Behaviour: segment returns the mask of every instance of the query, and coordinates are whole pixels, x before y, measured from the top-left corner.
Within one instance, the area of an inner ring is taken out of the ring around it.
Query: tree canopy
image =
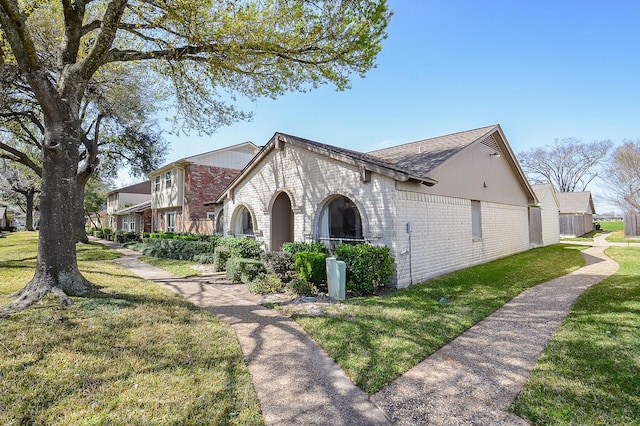
[[[98,167],[101,144],[113,137],[130,140],[153,140],[153,135],[140,130],[157,109],[172,107],[177,111],[176,126],[209,132],[220,126],[249,116],[233,106],[234,94],[276,97],[288,91],[305,91],[328,83],[340,90],[348,88],[350,79],[355,74],[362,76],[375,65],[391,14],[384,0],[209,0],[193,1],[171,0],[66,0],[39,2],[20,0],[0,0],[0,129],[28,127],[31,141],[40,151],[42,172],[40,237],[36,274],[2,316],[22,309],[52,291],[68,302],[66,295],[84,295],[95,290],[78,271],[73,234],[82,205],[85,184]],[[23,152],[0,142],[0,150],[26,162]]]
[[[555,139],[554,145],[543,148],[536,148],[520,153],[518,157],[522,167],[528,178],[533,183],[552,183],[558,192],[580,192],[585,191],[589,184],[597,177],[600,170],[600,164],[607,156],[613,145],[612,141],[606,140],[587,143],[575,138]]]
[[[632,213],[636,214],[640,213],[640,140],[634,141],[626,141],[615,149],[612,155],[611,160],[606,168],[606,174],[605,185],[609,188],[610,192],[609,200],[620,208],[625,213]]]

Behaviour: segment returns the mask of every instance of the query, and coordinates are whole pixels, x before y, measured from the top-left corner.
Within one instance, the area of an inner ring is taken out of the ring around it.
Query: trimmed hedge
[[[251,293],[258,294],[267,294],[281,292],[283,288],[282,281],[276,275],[272,274],[264,273],[260,273],[252,280],[247,284],[248,289]]]
[[[322,243],[316,242],[311,243],[303,242],[287,242],[282,245],[282,251],[287,252],[293,255],[299,252],[310,252],[323,253],[328,255],[329,253],[328,249]]]
[[[232,281],[247,283],[253,280],[258,274],[267,272],[265,271],[263,263],[257,260],[235,257],[231,257],[227,262],[226,267],[226,277]]]
[[[283,283],[287,283],[295,278],[294,265],[294,261],[292,256],[290,253],[283,251],[277,252],[267,252],[262,254],[261,259],[264,264],[267,271],[278,276]]]
[[[346,263],[346,290],[355,296],[362,296],[375,294],[378,289],[387,285],[393,273],[393,268],[394,260],[391,256],[389,247],[371,246],[367,244],[350,245],[346,244],[341,244],[336,247],[337,258]]]
[[[326,273],[326,259],[328,255],[324,253],[312,252],[298,252],[293,255],[295,272],[298,278],[316,285],[319,285],[326,282],[327,278]]]
[[[312,296],[316,295],[318,291],[317,287],[313,284],[307,281],[297,278],[296,278],[286,284],[286,288],[290,291],[298,295],[303,296]]]

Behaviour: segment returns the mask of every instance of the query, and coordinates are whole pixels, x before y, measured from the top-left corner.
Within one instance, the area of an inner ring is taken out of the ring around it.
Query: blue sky
[[[555,138],[575,137],[587,141],[610,139],[618,144],[625,139],[640,139],[640,128],[637,124],[640,110],[640,1],[543,0],[532,1],[508,0],[388,0],[394,13],[377,67],[363,79],[355,75],[351,90],[339,92],[329,85],[308,93],[291,93],[275,100],[241,101],[243,106],[255,113],[254,121],[238,123],[205,137],[165,135],[171,143],[168,161],[249,140],[261,146],[277,131],[356,150],[365,151],[499,123],[516,153],[553,143]],[[589,187],[596,195],[599,188]]]

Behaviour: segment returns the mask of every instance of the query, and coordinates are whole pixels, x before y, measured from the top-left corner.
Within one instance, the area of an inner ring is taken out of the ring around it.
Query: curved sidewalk
[[[267,425],[381,425],[391,423],[402,425],[528,425],[526,421],[506,412],[525,383],[539,355],[577,297],[587,288],[617,271],[619,265],[603,254],[607,245],[603,237],[582,252],[587,261],[586,266],[570,274],[526,290],[493,314],[474,326],[371,397],[354,385],[339,366],[291,319],[258,305],[242,286],[217,286],[207,282],[212,278],[207,276],[182,279],[138,260],[140,254],[111,243],[100,241],[125,255],[116,261],[142,277],[156,282],[172,290],[230,323],[238,337],[258,395]]]
[[[400,425],[529,425],[527,421],[507,412],[525,383],[539,356],[551,336],[559,326],[578,296],[585,290],[616,272],[620,266],[603,253],[608,245],[603,236],[582,252],[587,262],[585,266],[574,272],[526,290],[489,316],[443,347],[373,396],[372,400],[383,409],[394,423]]]
[[[354,384],[337,364],[290,318],[254,303],[244,286],[230,285],[212,285],[206,276],[183,279],[139,260],[140,253],[123,248],[117,244],[99,241],[124,255],[115,261],[145,279],[151,280],[178,293],[196,305],[208,310],[229,323],[237,335],[258,396],[266,425],[389,425],[388,421],[383,412],[369,400],[368,395]]]

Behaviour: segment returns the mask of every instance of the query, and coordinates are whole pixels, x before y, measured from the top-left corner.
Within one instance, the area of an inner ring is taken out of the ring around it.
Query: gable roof
[[[124,208],[120,210],[113,213],[115,215],[122,215],[134,213],[141,213],[151,208],[151,200],[149,200],[138,204]]]
[[[247,142],[237,144],[198,154],[189,157],[185,157],[170,163],[166,164],[159,168],[152,171],[147,174],[147,177],[151,178],[176,166],[181,167],[193,163],[197,163],[198,159],[211,154],[222,153],[226,151],[232,151],[240,149],[245,147],[249,147],[253,152],[257,151],[259,147],[248,140]]]
[[[483,143],[506,155],[506,159],[514,172],[521,186],[531,200],[536,200],[535,195],[507,142],[499,124],[424,140],[364,153],[330,145],[282,133],[276,132],[270,140],[223,192],[217,200],[205,204],[220,202],[268,153],[286,143],[326,156],[345,163],[358,166],[363,175],[367,172],[374,172],[401,181],[413,181],[429,186],[436,185],[438,181],[428,176],[431,171],[467,147],[475,143]]]
[[[557,193],[557,197],[559,202],[560,212],[562,214],[581,214],[596,213],[592,197],[589,191],[583,192],[571,192]]]
[[[500,127],[496,125],[486,127],[418,141],[369,152],[370,155],[374,156],[396,165],[404,170],[410,171],[415,174],[420,175],[425,175],[474,142],[488,138]]]
[[[110,195],[117,193],[121,193],[144,194],[151,194],[151,182],[152,181],[148,180],[143,182],[125,187],[113,190],[107,194]]]
[[[546,198],[549,193],[553,196],[555,204],[559,207],[559,202],[557,194],[552,184],[548,183],[542,184],[535,184],[531,186],[538,200],[541,202]]]

